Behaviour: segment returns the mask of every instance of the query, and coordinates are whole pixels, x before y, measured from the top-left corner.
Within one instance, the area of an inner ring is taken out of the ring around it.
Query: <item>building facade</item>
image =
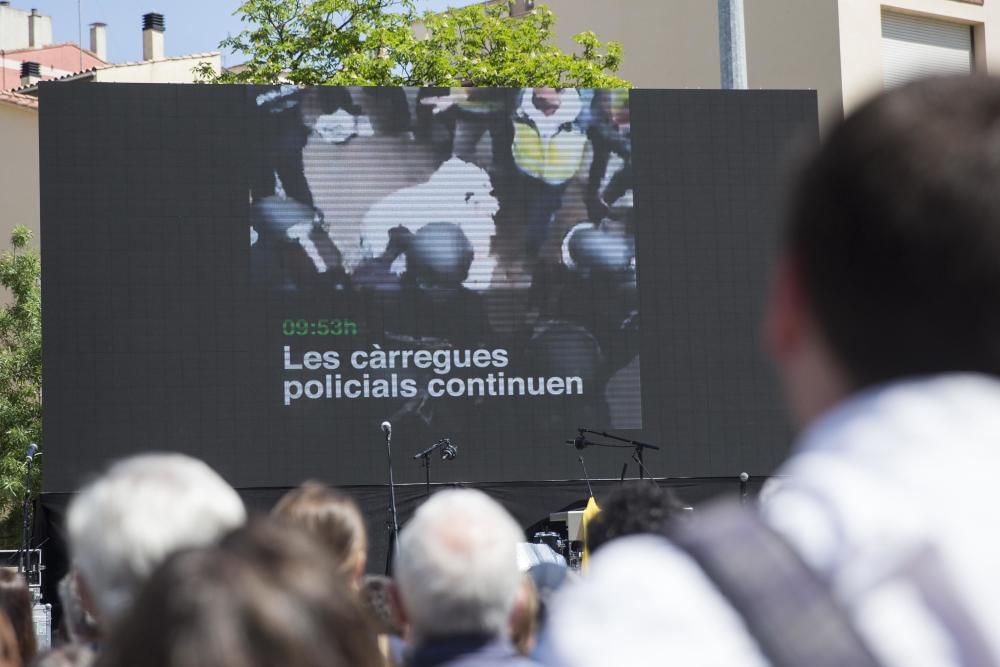
[[[8,247],[12,229],[18,225],[26,225],[37,235],[39,216],[39,195],[38,106],[36,98],[0,90],[0,173],[0,248]]]
[[[992,0],[744,0],[748,88],[818,90],[821,129],[887,85],[895,85],[916,76],[940,72],[1000,72],[1000,2]],[[557,15],[556,31],[560,46],[571,50],[573,34],[594,29],[601,39],[623,42],[626,57],[620,73],[639,87],[680,88],[720,88],[718,2],[711,0],[538,0]],[[515,15],[535,8],[536,0],[508,0]]]

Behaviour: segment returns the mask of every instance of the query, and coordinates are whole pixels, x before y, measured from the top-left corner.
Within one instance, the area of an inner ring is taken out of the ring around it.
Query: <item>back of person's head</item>
[[[538,599],[538,627],[543,629],[548,619],[548,609],[553,599],[563,587],[572,581],[577,574],[563,564],[550,562],[541,562],[531,566],[527,573],[532,579]]]
[[[195,549],[173,555],[152,575],[137,598],[131,613],[114,629],[97,663],[104,667],[272,667],[277,665],[301,667],[379,667],[380,659],[375,632],[353,590],[329,573],[333,562],[319,545],[304,532],[263,518],[227,536],[218,546]]]
[[[361,579],[360,590],[361,600],[380,633],[395,636],[403,636],[404,629],[394,606],[393,593],[393,584],[391,578],[383,575],[366,575]]]
[[[473,490],[446,490],[435,494],[419,508],[401,532],[399,554],[396,563],[396,580],[404,612],[416,643],[431,639],[462,635],[507,636],[509,620],[521,582],[516,559],[516,544],[524,539],[522,532],[511,516],[496,502],[481,492]]]
[[[20,658],[25,663],[31,662],[37,652],[37,642],[35,634],[32,612],[32,598],[25,579],[19,574],[8,569],[0,569],[0,608],[6,615],[11,624],[17,640]]]
[[[1000,223],[1000,81],[986,76],[924,80],[883,94],[861,107],[835,128],[816,155],[801,170],[791,199],[785,252],[799,278],[806,305],[850,390],[909,376],[962,370],[1000,375]]]
[[[90,667],[96,659],[96,654],[92,648],[78,644],[67,644],[40,654],[31,665],[31,667]]]
[[[78,572],[71,571],[58,583],[58,597],[62,613],[60,626],[60,631],[68,642],[72,644],[89,645],[99,640],[100,634],[95,617],[86,608],[79,589]]]
[[[510,621],[510,638],[520,655],[530,656],[534,650],[541,619],[540,600],[538,591],[530,574],[526,573],[522,575],[522,583],[517,595],[517,600]]]
[[[683,509],[683,505],[671,491],[650,481],[626,483],[613,489],[600,504],[600,512],[588,522],[586,530],[586,543],[591,554],[610,541],[624,536],[649,533],[654,534],[665,534],[669,524]]]
[[[210,544],[246,521],[245,509],[237,493],[216,473],[204,463],[185,455],[161,453],[134,456],[115,463],[105,473],[83,488],[68,507],[67,528],[72,555],[86,591],[93,600],[102,627],[111,624],[128,606],[134,594],[149,575],[167,556],[180,549]]]
[[[0,610],[0,667],[21,667],[25,664],[22,660],[19,652],[18,641],[13,625],[5,613]]]
[[[337,574],[355,585],[364,571],[367,555],[367,535],[363,519],[357,505],[349,496],[315,481],[308,481],[284,495],[272,511],[272,515],[281,520],[286,520],[303,528],[325,547],[337,565]]]

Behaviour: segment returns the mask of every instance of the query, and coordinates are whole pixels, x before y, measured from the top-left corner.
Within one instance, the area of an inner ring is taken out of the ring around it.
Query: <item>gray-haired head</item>
[[[139,588],[156,567],[171,554],[181,549],[211,544],[246,521],[246,513],[240,497],[221,477],[202,461],[177,453],[156,453],[135,456],[116,462],[104,473],[83,488],[70,504],[67,517],[67,530],[74,563],[96,607],[100,624],[105,627],[114,622],[128,607]]]
[[[509,619],[521,581],[516,558],[516,544],[523,540],[523,534],[516,522],[499,504],[481,492],[472,490],[448,490],[437,493],[420,507],[401,532],[400,551],[396,565],[396,578],[403,607],[415,639],[419,643],[431,638],[476,634],[502,637],[508,633]]]

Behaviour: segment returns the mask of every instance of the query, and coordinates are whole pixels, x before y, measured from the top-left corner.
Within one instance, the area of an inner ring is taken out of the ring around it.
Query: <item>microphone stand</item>
[[[583,428],[579,428],[578,433],[589,433],[593,435],[597,435],[631,445],[635,451],[635,459],[639,465],[640,469],[640,480],[644,479],[646,470],[644,463],[643,453],[645,449],[650,449],[658,451],[661,449],[659,446],[641,442],[600,431]]]
[[[425,497],[430,497],[430,474],[431,460],[430,455],[442,446],[450,444],[449,438],[442,438],[428,448],[413,456],[414,459],[423,459],[421,464],[425,471]]]
[[[31,477],[34,454],[26,459],[25,490],[22,505],[22,531],[18,565],[18,572],[24,576],[26,583],[29,577],[28,572],[30,564],[30,550],[31,502]]]
[[[593,497],[593,493],[589,476],[588,472],[586,468],[584,457],[582,455],[578,455],[578,460],[581,465],[583,470],[584,476],[588,489],[589,496]]]
[[[640,470],[640,480],[645,480],[645,474],[648,473],[648,470],[644,464],[642,458],[641,454],[641,450],[634,450],[631,457],[633,461],[637,463]],[[650,474],[650,478],[653,478],[654,476]]]
[[[391,564],[394,553],[398,553],[398,537],[399,529],[391,455],[391,429],[385,431],[385,436],[387,451],[387,456],[389,479],[390,502],[389,511],[389,519],[387,522],[387,529],[390,535],[389,543],[387,551],[385,570],[386,575],[389,576],[391,571]]]

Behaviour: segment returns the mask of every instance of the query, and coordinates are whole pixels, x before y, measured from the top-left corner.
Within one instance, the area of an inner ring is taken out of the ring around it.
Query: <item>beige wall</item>
[[[883,2],[872,0],[839,0],[839,26],[841,37],[841,73],[844,111],[849,111],[882,89],[881,9],[926,15],[974,25],[974,47],[977,53],[977,68],[993,74],[1000,74],[1000,4],[994,0],[986,0],[982,6],[959,0],[887,0]]]
[[[138,63],[131,65],[120,65],[97,71],[95,78],[97,82],[137,83],[192,83],[197,80],[192,71],[200,62],[209,62],[217,73],[221,68],[221,55],[215,55],[186,58],[176,58]]]
[[[987,0],[982,4],[957,0],[745,0],[748,79],[750,88],[817,90],[821,130],[829,129],[830,125],[882,87],[881,10],[886,9],[937,17],[969,24],[974,28],[977,70],[1000,75],[1000,0]],[[639,87],[718,88],[720,84],[716,0],[538,0],[538,4],[546,4],[557,14],[557,42],[565,49],[572,48],[571,35],[586,30],[594,30],[601,39],[622,41],[625,55],[621,74]]]
[[[752,89],[813,89],[817,91],[821,131],[842,115],[841,76],[840,60],[841,55],[837,0],[748,0],[745,4],[745,19],[748,73],[748,87]]]
[[[565,50],[573,49],[572,36],[588,30],[595,31],[601,40],[622,42],[624,46],[624,63],[619,73],[637,87],[650,88],[718,88],[720,84],[720,65],[718,49],[718,17],[716,0],[538,0],[538,4],[547,5],[556,15],[557,44]]]
[[[0,249],[8,249],[12,229],[18,225],[26,225],[33,232],[33,244],[37,247],[39,240],[39,165],[38,142],[38,111],[0,102],[0,144],[4,155],[0,162]]]

